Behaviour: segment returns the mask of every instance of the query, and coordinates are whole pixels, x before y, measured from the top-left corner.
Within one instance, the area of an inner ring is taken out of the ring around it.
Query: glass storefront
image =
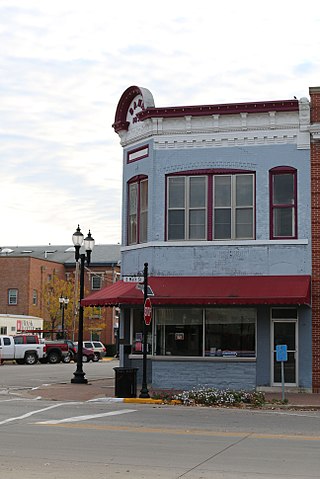
[[[154,308],[152,327],[148,328],[148,353],[158,356],[193,356],[224,357],[256,357],[256,310],[252,308],[191,308]],[[141,310],[132,310],[132,352],[136,354],[142,354],[143,336],[143,314]],[[151,330],[153,330],[153,345],[152,342],[152,335]]]

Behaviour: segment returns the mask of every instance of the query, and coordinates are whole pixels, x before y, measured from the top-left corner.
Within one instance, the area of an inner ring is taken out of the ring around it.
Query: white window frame
[[[167,199],[167,241],[176,241],[176,239],[169,239],[169,215],[170,211],[184,211],[184,238],[178,239],[182,241],[187,240],[194,240],[199,241],[207,239],[208,231],[207,219],[208,213],[208,179],[207,175],[188,175],[184,176],[169,176],[167,179],[167,192],[168,190]],[[205,181],[205,203],[204,207],[196,207],[190,206],[190,180],[194,178],[203,178]],[[170,207],[170,179],[183,178],[184,180],[184,205],[180,207]],[[205,214],[204,235],[202,238],[190,238],[190,211],[204,210]]]
[[[12,288],[8,289],[8,304],[11,305],[17,305],[18,303],[18,289],[16,288]]]
[[[254,239],[255,233],[255,196],[254,179],[254,175],[249,173],[241,173],[239,174],[213,175],[213,196],[212,200],[213,210],[213,232],[212,232],[214,240],[229,240]],[[220,178],[222,177],[226,177],[230,178],[231,182],[231,200],[230,205],[226,206],[215,206],[215,182],[216,178]],[[236,193],[237,179],[243,176],[251,176],[252,180],[252,205],[244,205],[238,206],[236,200]],[[231,210],[231,236],[223,238],[215,238],[215,214],[216,210],[223,210],[221,209]],[[237,211],[243,210],[251,209],[252,213],[252,235],[248,237],[237,236]]]

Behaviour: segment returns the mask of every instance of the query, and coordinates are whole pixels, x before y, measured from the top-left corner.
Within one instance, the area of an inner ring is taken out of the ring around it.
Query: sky
[[[122,149],[119,138],[112,127],[118,102],[124,90],[133,85],[146,88],[152,92],[156,107],[289,99],[309,97],[309,86],[320,86],[320,9],[318,0],[308,0],[296,3],[286,0],[264,2],[255,0],[197,0],[164,0],[153,2],[143,0],[112,2],[101,0],[0,0],[0,160],[1,164],[0,187],[0,247],[35,245],[72,245],[72,235],[79,223],[84,235],[90,230],[97,244],[121,243]]]

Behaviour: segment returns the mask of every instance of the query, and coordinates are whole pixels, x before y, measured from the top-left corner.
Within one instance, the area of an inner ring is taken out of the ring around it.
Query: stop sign
[[[144,320],[146,325],[149,326],[151,322],[152,310],[152,306],[150,298],[146,298],[144,305]]]

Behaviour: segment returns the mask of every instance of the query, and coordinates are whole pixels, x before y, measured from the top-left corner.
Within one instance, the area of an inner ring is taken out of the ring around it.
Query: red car
[[[66,341],[69,347],[69,353],[67,357],[64,360],[65,363],[72,361],[77,362],[77,357],[78,345],[74,343],[70,340]],[[94,361],[92,362],[97,362],[98,360],[93,350],[83,347],[82,354],[82,361],[85,362]]]

